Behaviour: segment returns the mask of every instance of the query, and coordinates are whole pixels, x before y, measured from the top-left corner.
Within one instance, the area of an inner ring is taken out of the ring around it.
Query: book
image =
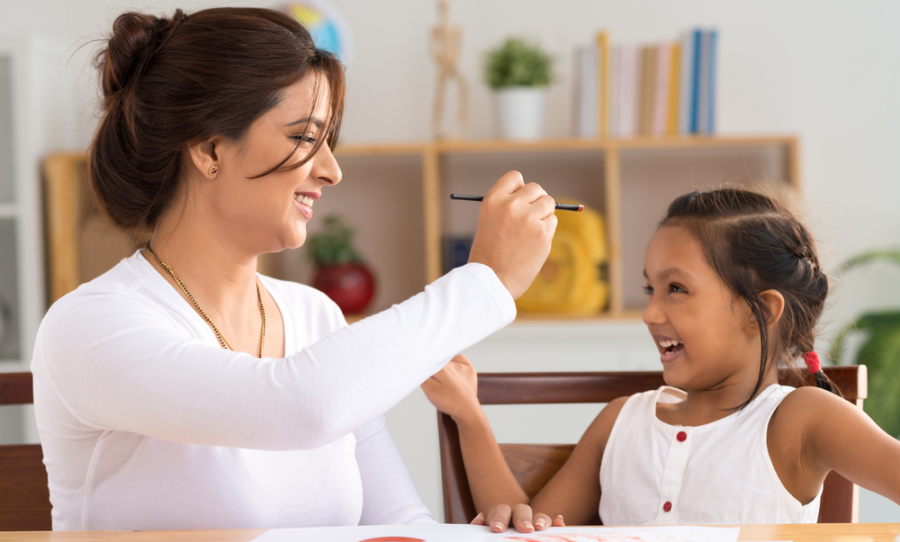
[[[709,50],[708,57],[707,106],[706,133],[711,134],[715,133],[716,121],[716,84],[717,74],[716,63],[717,65],[718,32],[714,29],[709,31],[708,44]]]
[[[678,133],[683,134],[689,134],[691,129],[691,113],[693,66],[693,32],[683,35],[680,41],[681,47],[681,52],[679,86],[679,94]]]
[[[573,114],[574,136],[579,137],[595,137],[599,134],[597,126],[598,119],[597,112],[597,73],[596,48],[593,44],[588,46],[577,48],[575,58],[575,74],[573,104]]]
[[[597,68],[597,86],[599,110],[597,111],[599,134],[602,136],[608,136],[610,132],[609,105],[610,105],[610,50],[608,35],[606,32],[600,32],[597,36],[596,62]]]
[[[677,135],[679,131],[680,114],[681,110],[680,103],[681,75],[681,60],[682,56],[681,43],[677,41],[671,44],[671,62],[670,75],[668,87],[668,113],[666,125],[666,134],[672,136]]]
[[[641,47],[640,64],[640,73],[639,118],[638,133],[641,135],[652,135],[653,131],[654,111],[654,103],[656,87],[656,77],[657,51],[655,47],[650,45]]]
[[[692,47],[690,95],[691,95],[690,108],[690,124],[689,133],[697,133],[699,128],[700,86],[700,77],[702,32],[699,29],[692,32]]]
[[[709,101],[710,97],[709,93],[710,85],[710,40],[711,34],[708,32],[701,32],[699,63],[698,98],[697,102],[696,125],[694,133],[704,134],[708,132],[710,103]]]
[[[620,109],[620,137],[632,137],[638,134],[638,122],[640,78],[640,66],[641,48],[636,45],[623,45],[621,51]]]
[[[669,100],[669,88],[671,77],[670,73],[672,64],[671,53],[671,44],[667,42],[662,42],[656,46],[656,87],[654,91],[653,127],[652,134],[656,136],[662,136],[666,134],[668,122]]]

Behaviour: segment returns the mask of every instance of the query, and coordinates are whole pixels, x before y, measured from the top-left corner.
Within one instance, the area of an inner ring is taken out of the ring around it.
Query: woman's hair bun
[[[127,89],[133,87],[152,60],[154,56],[171,36],[175,29],[187,16],[178,8],[172,18],[161,17],[133,12],[128,12],[118,16],[113,25],[113,31],[106,48],[97,55],[97,62],[101,77],[101,88],[108,105],[110,99]]]

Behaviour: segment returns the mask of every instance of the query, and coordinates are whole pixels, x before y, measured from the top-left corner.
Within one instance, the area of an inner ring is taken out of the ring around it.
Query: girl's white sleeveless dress
[[[783,399],[795,388],[773,384],[764,390],[745,408],[713,423],[695,427],[669,425],[657,419],[656,403],[676,403],[685,400],[685,392],[668,386],[631,396],[624,405],[616,420],[603,455],[600,472],[601,497],[599,513],[604,525],[745,524],[816,523],[822,491],[810,502],[804,505],[791,495],[782,484],[774,468],[767,449],[767,429],[770,418]]]

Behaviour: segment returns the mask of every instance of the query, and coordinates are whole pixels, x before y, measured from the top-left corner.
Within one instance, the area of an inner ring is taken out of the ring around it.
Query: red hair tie
[[[811,374],[817,373],[820,369],[820,362],[818,354],[814,351],[810,351],[803,354],[803,358],[805,362],[810,373]]]

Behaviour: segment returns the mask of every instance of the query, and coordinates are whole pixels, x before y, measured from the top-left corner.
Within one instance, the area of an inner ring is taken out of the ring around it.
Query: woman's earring
[[[218,170],[218,169],[216,165],[212,165],[209,170],[209,174],[212,175],[216,174]]]

